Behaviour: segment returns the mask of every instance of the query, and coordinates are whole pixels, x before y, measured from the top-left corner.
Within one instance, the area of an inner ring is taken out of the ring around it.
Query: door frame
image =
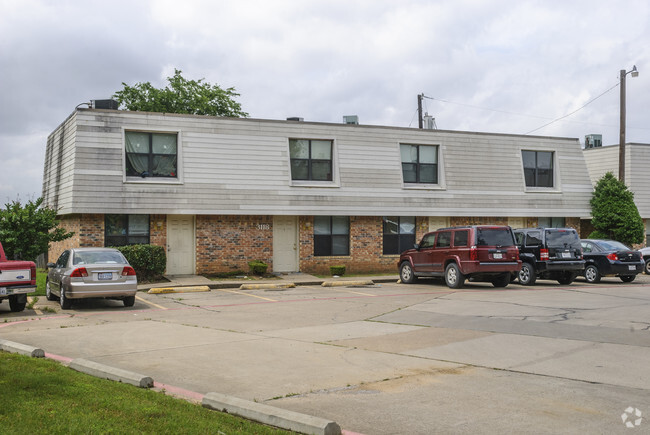
[[[166,273],[169,275],[192,275],[196,273],[196,217],[193,215],[167,215],[166,242],[166,250],[167,256]],[[169,245],[171,240],[170,233],[171,228],[170,221],[173,218],[184,218],[191,221],[192,230],[191,233],[191,265],[188,273],[182,272],[170,271],[170,252],[174,252],[173,246]]]
[[[299,220],[297,216],[273,215],[273,266],[274,271],[278,271],[276,268],[276,258],[277,246],[282,243],[286,243],[286,241],[279,239],[275,230],[276,228],[276,219],[291,219],[292,221],[294,233],[294,239],[295,243],[294,252],[293,264],[294,264],[293,270],[289,271],[279,271],[282,272],[299,272],[300,268],[300,256],[299,252],[300,248],[299,225]],[[291,243],[294,243],[292,240]]]

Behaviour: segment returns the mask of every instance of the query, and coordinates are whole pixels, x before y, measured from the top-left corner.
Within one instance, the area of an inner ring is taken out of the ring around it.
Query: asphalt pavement
[[[211,392],[337,422],[348,433],[381,434],[483,433],[641,433],[650,431],[650,365],[650,280],[646,275],[629,284],[612,277],[595,286],[582,281],[566,286],[543,280],[531,288],[512,284],[502,290],[483,283],[468,283],[462,290],[450,290],[440,282],[422,280],[413,285],[397,284],[397,276],[373,277],[374,285],[365,278],[322,279],[301,274],[256,282],[256,289],[241,289],[250,280],[209,281],[196,277],[175,277],[172,282],[152,287],[176,288],[173,293],[149,294],[145,288],[138,294],[135,307],[126,308],[118,301],[91,300],[78,303],[70,310],[61,311],[55,303],[43,300],[24,313],[9,313],[7,305],[0,305],[0,338],[42,348],[48,356],[66,363],[78,358],[152,377],[156,387],[198,402]],[[205,291],[182,291],[187,288],[206,287]],[[282,287],[292,281],[296,287]]]

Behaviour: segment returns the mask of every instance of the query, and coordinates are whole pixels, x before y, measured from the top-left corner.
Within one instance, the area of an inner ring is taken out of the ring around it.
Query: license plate
[[[494,259],[502,259],[503,257],[502,253],[494,253],[493,256]]]
[[[632,265],[629,265],[628,267],[630,271],[634,271],[636,270],[636,266]]]
[[[6,287],[0,287],[0,295],[5,295],[7,294],[7,290]]]
[[[110,272],[102,272],[98,273],[98,280],[112,280],[112,273]]]
[[[567,252],[562,252],[561,255],[562,258],[571,258],[571,253]]]

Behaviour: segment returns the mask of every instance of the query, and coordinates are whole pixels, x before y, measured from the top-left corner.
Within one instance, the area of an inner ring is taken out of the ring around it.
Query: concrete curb
[[[0,349],[11,353],[15,353],[32,357],[41,358],[45,357],[45,353],[42,349],[18,343],[0,339]]]
[[[77,371],[101,378],[107,379],[129,384],[143,388],[152,388],[154,384],[153,378],[144,375],[108,366],[103,364],[79,358],[71,361],[69,367]]]
[[[344,280],[338,281],[326,281],[321,284],[322,287],[326,287],[347,286],[363,286],[374,285],[374,281],[370,280],[359,280],[355,281],[351,280],[348,281]]]
[[[330,435],[341,435],[341,429],[339,425],[332,421],[271,406],[213,392],[205,395],[202,401],[204,407],[213,409],[219,411],[225,412],[269,425],[307,434]]]
[[[175,293],[198,292],[206,292],[210,291],[210,287],[206,285],[204,286],[189,286],[175,287],[153,288],[149,289],[147,293],[150,294],[160,294]]]
[[[238,288],[241,290],[249,290],[270,289],[276,289],[295,288],[297,284],[293,283],[285,283],[279,284],[266,283],[262,284],[243,284]]]

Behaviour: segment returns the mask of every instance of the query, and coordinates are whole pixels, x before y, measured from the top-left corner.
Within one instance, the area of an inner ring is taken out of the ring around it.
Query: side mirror
[[[419,244],[418,245],[417,243],[413,245],[413,247],[415,250],[419,250],[420,247]]]
[[[51,268],[56,268],[56,264],[54,263],[47,263],[47,267],[48,269]]]

